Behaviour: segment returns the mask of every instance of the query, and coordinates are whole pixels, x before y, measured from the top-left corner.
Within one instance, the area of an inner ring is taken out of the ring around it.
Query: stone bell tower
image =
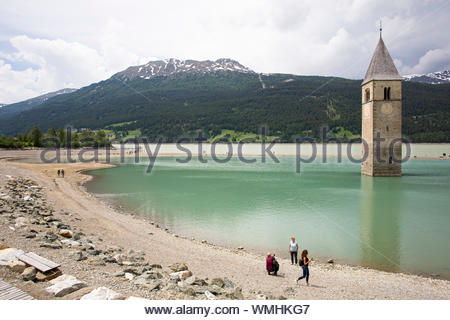
[[[402,156],[402,143],[401,145],[402,131],[401,121],[402,115],[402,80],[383,41],[380,27],[380,36],[379,41],[362,84],[362,147],[363,159],[361,173],[370,176],[401,176],[401,163],[399,162]]]

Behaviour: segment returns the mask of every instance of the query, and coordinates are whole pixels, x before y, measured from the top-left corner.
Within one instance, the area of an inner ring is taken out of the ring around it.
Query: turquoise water
[[[450,256],[448,248],[450,244],[450,161],[413,159],[404,164],[402,178],[376,178],[360,176],[360,166],[345,159],[342,164],[331,158],[324,164],[321,158],[310,164],[302,164],[301,174],[295,173],[295,158],[285,157],[278,163],[256,161],[252,164],[243,163],[234,158],[229,163],[221,164],[211,161],[205,164],[194,160],[186,164],[178,164],[174,158],[158,158],[151,174],[146,174],[147,164],[125,163],[116,168],[98,170],[90,172],[95,178],[87,185],[88,190],[107,200],[149,217],[179,234],[233,247],[241,246],[261,252],[271,251],[286,257],[290,235],[295,235],[302,249],[307,248],[311,256],[321,259],[332,257],[337,262],[361,265],[384,270],[428,274],[438,274],[444,278],[450,278]]]

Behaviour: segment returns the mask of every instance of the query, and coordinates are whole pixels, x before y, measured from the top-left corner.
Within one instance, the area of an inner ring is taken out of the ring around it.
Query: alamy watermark
[[[310,137],[293,137],[292,141],[295,145],[295,172],[300,173],[302,164],[313,163],[317,158],[321,158],[323,163],[327,163],[328,155],[328,146],[335,145],[338,153],[333,157],[337,158],[337,162],[341,164],[343,157],[354,163],[361,164],[369,157],[371,144],[375,156],[374,161],[381,163],[389,162],[389,164],[404,163],[410,159],[411,147],[409,140],[402,138],[387,139],[382,137],[380,131],[375,134],[372,144],[360,138],[343,141],[337,137],[328,138],[328,128],[324,127],[321,131],[320,143]],[[110,143],[100,147],[96,139],[88,138],[79,142],[88,143],[92,147],[77,149],[73,148],[68,138],[64,148],[60,147],[60,141],[54,137],[44,138],[44,143],[53,147],[43,149],[40,154],[40,158],[43,163],[53,163],[96,162],[100,161],[99,151],[104,149],[104,157],[101,162],[111,163],[111,151],[119,149],[119,162],[124,163],[126,157],[132,155],[135,163],[140,163],[142,151],[149,161],[146,173],[151,173],[165,139],[161,137],[151,141],[144,137],[137,139],[118,142],[119,148],[113,148]],[[207,143],[207,139],[200,130],[195,137],[180,137],[174,144],[178,152],[175,161],[181,164],[187,163],[195,159],[201,163],[214,162],[224,164],[236,158],[241,162],[247,164],[255,163],[259,160],[263,162],[281,163],[273,150],[276,144],[281,143],[276,140],[267,142],[267,128],[262,127],[260,134],[261,138],[260,147],[260,155],[251,157],[243,152],[243,148],[249,142],[244,140],[234,144],[238,148],[233,148],[233,143],[226,141]],[[361,157],[355,157],[352,151],[353,145],[361,144]],[[398,157],[398,149],[404,145],[406,152],[402,157]],[[222,154],[216,151],[218,146],[226,146],[227,152]],[[302,150],[308,143],[310,146],[308,154],[302,156]],[[206,156],[205,144],[210,145],[210,154]],[[62,150],[66,151],[64,161],[62,161],[61,154]],[[387,160],[382,158],[381,154],[388,155]],[[322,152],[318,157],[318,147],[320,147]],[[135,146],[130,152],[130,144]],[[344,151],[342,145],[347,145]],[[76,151],[74,156],[73,151]]]

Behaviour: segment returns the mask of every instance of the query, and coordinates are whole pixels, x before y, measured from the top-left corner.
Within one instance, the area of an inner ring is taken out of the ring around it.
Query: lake
[[[345,263],[365,266],[383,270],[438,275],[443,278],[450,278],[450,256],[448,248],[450,244],[450,161],[426,159],[412,159],[403,165],[403,176],[399,178],[368,177],[360,175],[360,165],[344,158],[340,164],[336,158],[328,158],[325,164],[320,157],[310,164],[302,164],[301,173],[295,173],[295,157],[279,157],[280,163],[275,163],[269,159],[263,164],[258,157],[256,163],[244,163],[235,158],[226,163],[218,163],[207,157],[208,163],[201,163],[194,158],[189,163],[180,164],[172,157],[159,157],[150,175],[146,173],[147,163],[143,162],[136,164],[129,158],[118,167],[91,171],[94,179],[87,184],[88,190],[104,200],[150,218],[175,233],[230,247],[243,246],[247,249],[261,253],[269,251],[286,257],[290,235],[296,236],[301,249],[307,248],[311,256],[324,260],[332,258],[338,263]]]

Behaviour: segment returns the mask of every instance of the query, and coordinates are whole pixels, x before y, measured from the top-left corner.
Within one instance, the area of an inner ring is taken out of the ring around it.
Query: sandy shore
[[[365,268],[333,264],[322,264],[314,262],[310,268],[311,276],[309,288],[304,283],[296,285],[295,280],[300,273],[299,267],[292,266],[288,260],[280,259],[280,273],[278,277],[268,276],[265,270],[264,257],[241,250],[229,249],[175,236],[138,217],[119,213],[84,190],[82,185],[91,177],[80,172],[87,170],[102,168],[110,165],[97,163],[49,164],[40,164],[6,160],[17,158],[35,156],[37,151],[28,151],[20,153],[1,150],[0,155],[0,181],[5,182],[8,176],[28,178],[35,181],[44,188],[47,199],[55,209],[55,216],[60,215],[67,220],[60,212],[65,212],[69,215],[72,228],[82,230],[93,237],[99,237],[104,245],[117,245],[135,250],[142,250],[150,262],[165,266],[177,262],[186,263],[194,275],[204,278],[226,277],[242,288],[245,298],[258,298],[261,294],[275,298],[282,296],[291,299],[450,299],[450,281],[427,278],[414,275],[384,272]],[[90,269],[87,262],[75,262],[62,258],[62,269],[67,263],[67,268],[81,277],[85,272],[90,274],[86,277],[99,284],[108,286],[110,279],[104,273],[96,275],[97,269]],[[31,240],[20,238],[4,225],[0,225],[1,234],[0,241],[9,246],[30,248],[57,258],[53,250],[44,248],[34,248]],[[62,166],[67,174],[64,179],[56,177],[55,172]],[[132,293],[134,289],[125,287],[125,291]]]

